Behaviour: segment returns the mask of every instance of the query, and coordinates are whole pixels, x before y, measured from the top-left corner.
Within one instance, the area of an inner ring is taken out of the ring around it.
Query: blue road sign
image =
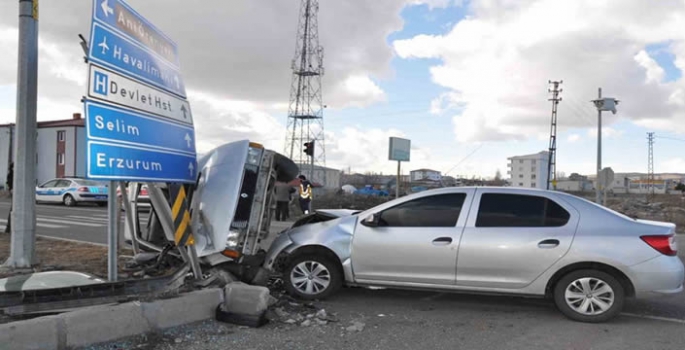
[[[89,60],[98,64],[109,68],[132,78],[142,80],[169,92],[186,98],[185,87],[181,75],[177,68],[161,58],[148,49],[139,45],[133,41],[93,20],[91,32],[89,55]]]
[[[137,111],[122,108],[93,101],[86,101],[85,104],[87,132],[88,140],[95,140],[125,144],[143,147],[149,149],[157,149],[175,152],[187,153],[192,156],[196,155],[195,150],[194,129],[186,125],[171,122],[158,117]]]
[[[93,0],[93,19],[98,21],[110,29],[116,31],[153,52],[177,68],[180,67],[178,53],[178,48],[175,42],[134,10],[122,0]]]
[[[196,179],[197,160],[194,156],[158,151],[153,151],[138,147],[110,144],[90,140],[87,147],[88,153],[88,165],[87,174],[88,178],[113,181],[120,180],[129,180],[145,182],[169,182],[194,183]]]

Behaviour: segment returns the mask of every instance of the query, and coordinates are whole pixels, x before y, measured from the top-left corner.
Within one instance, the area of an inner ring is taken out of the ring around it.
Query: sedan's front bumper
[[[663,255],[630,267],[631,274],[636,296],[642,298],[663,295],[675,294],[683,291],[683,285],[685,278],[685,268],[681,260],[676,256],[667,256]]]
[[[274,264],[281,253],[285,250],[290,246],[294,244],[286,230],[280,234],[273,242],[270,247],[268,251],[264,262],[263,267],[268,270],[273,271]]]

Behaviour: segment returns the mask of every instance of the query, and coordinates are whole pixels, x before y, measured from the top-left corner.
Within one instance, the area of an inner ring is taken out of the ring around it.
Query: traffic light
[[[304,145],[304,153],[308,155],[313,157],[314,153],[314,141],[309,141],[311,142],[305,142]]]

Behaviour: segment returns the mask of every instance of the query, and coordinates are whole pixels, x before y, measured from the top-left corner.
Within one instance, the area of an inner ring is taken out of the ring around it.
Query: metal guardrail
[[[185,265],[173,274],[165,276],[136,280],[100,283],[80,286],[10,292],[0,292],[0,311],[10,316],[52,313],[62,312],[81,307],[117,303],[146,296],[160,297],[167,293],[173,293],[179,290],[190,270],[189,266]]]

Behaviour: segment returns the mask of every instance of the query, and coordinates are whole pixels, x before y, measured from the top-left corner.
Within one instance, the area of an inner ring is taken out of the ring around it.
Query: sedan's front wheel
[[[320,299],[324,299],[336,292],[342,285],[343,277],[337,265],[328,258],[320,255],[304,255],[295,258],[290,262],[284,272],[286,290],[292,295],[301,299],[309,300]]]
[[[608,321],[618,315],[623,307],[625,296],[624,288],[615,277],[605,272],[594,270],[578,270],[570,273],[561,278],[556,285],[554,291],[554,297],[555,303],[560,311],[569,318],[576,321],[595,323]]]
[[[71,207],[76,206],[76,202],[74,198],[69,194],[67,194],[63,199],[63,204],[68,207]]]

